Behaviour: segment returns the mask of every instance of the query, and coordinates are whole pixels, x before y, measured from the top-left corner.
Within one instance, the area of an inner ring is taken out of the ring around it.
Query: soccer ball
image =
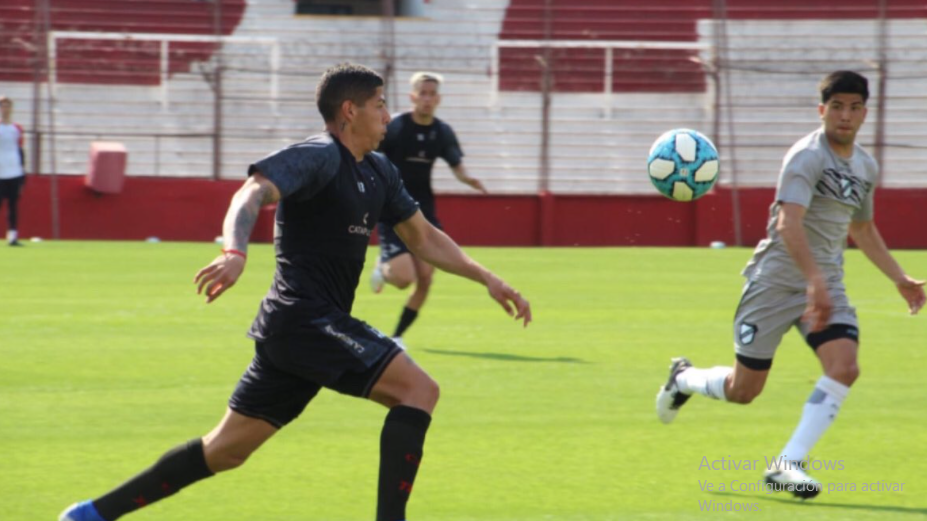
[[[716,147],[706,136],[694,130],[686,129],[675,129],[662,134],[652,145],[648,159],[648,169],[651,182],[664,196],[677,201],[690,201],[705,195],[712,187],[718,178],[719,166],[719,157]]]

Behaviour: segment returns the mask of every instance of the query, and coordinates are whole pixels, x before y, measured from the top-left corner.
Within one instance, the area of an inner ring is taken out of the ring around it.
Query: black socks
[[[431,421],[431,416],[423,410],[401,405],[392,408],[387,414],[381,434],[381,451],[376,521],[404,521],[406,517],[405,511],[422,456],[426,433]],[[108,521],[115,521],[122,516],[169,496],[189,485],[213,475],[206,463],[202,441],[198,438],[178,446],[165,453],[155,464],[103,496],[92,502],[101,516]]]
[[[410,327],[417,317],[419,311],[411,309],[408,307],[404,307],[398,324],[392,337],[401,337],[408,327]]]
[[[174,448],[167,452],[152,466],[105,495],[92,502],[102,517],[108,521],[114,521],[121,516],[164,498],[195,482],[213,475],[206,464],[202,441],[198,438]]]
[[[381,452],[377,514],[376,521],[402,521],[406,519],[405,508],[413,487],[414,480],[422,457],[425,435],[432,417],[421,409],[400,405],[392,408],[387,415],[381,435]]]

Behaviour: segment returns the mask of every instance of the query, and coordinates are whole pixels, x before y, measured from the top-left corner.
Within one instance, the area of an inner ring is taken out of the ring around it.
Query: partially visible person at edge
[[[8,213],[7,220],[7,241],[9,246],[22,246],[18,234],[18,204],[26,180],[24,166],[25,162],[24,147],[24,129],[12,120],[13,103],[11,99],[5,96],[0,96],[0,206],[6,200]]]

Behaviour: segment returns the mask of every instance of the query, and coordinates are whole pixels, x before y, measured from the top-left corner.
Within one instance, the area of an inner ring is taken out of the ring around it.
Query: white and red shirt
[[[24,172],[22,164],[22,150],[24,143],[24,132],[21,126],[15,123],[9,124],[0,123],[0,179],[11,179],[23,176]]]

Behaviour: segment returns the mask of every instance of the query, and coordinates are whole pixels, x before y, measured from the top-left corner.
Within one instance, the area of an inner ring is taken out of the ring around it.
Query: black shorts
[[[7,199],[14,201],[18,200],[21,190],[25,183],[25,176],[18,176],[18,177],[7,179],[0,179],[0,201]]]
[[[391,227],[383,223],[378,223],[378,232],[380,248],[380,263],[386,263],[402,254],[410,252],[407,247]],[[439,229],[443,229],[443,227],[435,215],[425,214],[426,219],[433,225]]]
[[[392,359],[402,351],[393,341],[365,323],[346,314],[338,312],[321,318],[311,320],[297,332],[256,342],[254,358],[237,385],[229,401],[230,409],[246,416],[264,419],[276,427],[280,428],[297,418],[323,386],[348,395],[366,398]]]

